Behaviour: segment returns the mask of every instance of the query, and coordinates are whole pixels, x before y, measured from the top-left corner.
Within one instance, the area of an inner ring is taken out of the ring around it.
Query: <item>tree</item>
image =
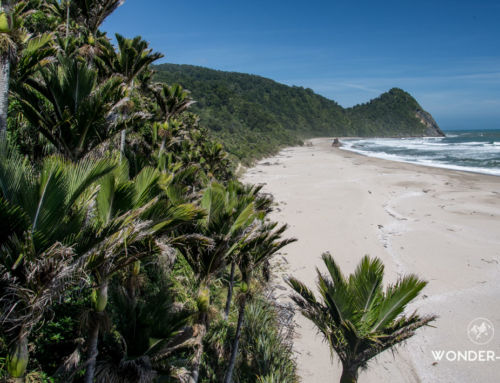
[[[94,284],[92,296],[93,304],[92,320],[90,322],[88,341],[88,363],[85,375],[85,382],[92,383],[94,376],[98,346],[99,331],[106,316],[105,310],[108,302],[108,293],[109,283],[113,275],[119,271],[135,264],[143,258],[151,255],[151,246],[143,246],[143,242],[148,239],[152,239],[153,235],[162,235],[160,242],[165,243],[170,239],[165,236],[180,224],[199,218],[201,212],[190,204],[171,205],[165,200],[166,196],[162,192],[160,184],[162,176],[155,168],[145,167],[132,181],[128,177],[128,167],[126,162],[121,162],[114,172],[100,179],[100,187],[96,197],[96,208],[93,226],[94,234],[88,236],[103,239],[89,251],[87,266],[94,279]]]
[[[98,363],[96,370],[96,382],[151,383],[161,372],[169,370],[168,356],[173,352],[184,346],[183,341],[177,335],[182,334],[193,313],[190,309],[176,307],[175,303],[178,298],[173,292],[172,272],[169,258],[171,254],[154,256],[139,269],[136,264],[119,274],[119,283],[112,284],[110,297],[112,305],[113,322],[121,338],[114,341],[113,349],[117,351],[106,354]]]
[[[22,28],[23,12],[27,4],[23,1],[4,0],[0,2],[0,134],[6,131],[7,127],[7,115],[9,102],[8,100],[11,65],[17,58],[20,47],[27,38],[26,31]]]
[[[44,160],[39,174],[18,153],[10,148],[2,140],[0,150],[0,245],[0,319],[12,341],[11,351],[8,357],[8,370],[13,378],[23,378],[29,358],[28,349],[28,339],[33,329],[50,309],[52,304],[63,296],[65,291],[83,275],[82,261],[76,259],[72,244],[78,240],[90,201],[86,196],[92,193],[89,189],[94,182],[112,169],[105,161],[83,161],[77,164],[68,163],[57,157],[49,157]]]
[[[29,360],[28,341],[31,333],[54,303],[64,296],[65,292],[74,285],[80,282],[83,276],[81,264],[75,261],[72,248],[58,243],[40,253],[28,252],[24,255],[24,260],[12,270],[7,269],[4,264],[0,264],[0,283],[2,294],[0,305],[2,312],[0,319],[4,325],[8,326],[7,330],[12,338],[12,342],[7,359],[7,369],[11,378],[23,380]],[[22,244],[28,247],[30,243],[30,239],[28,235],[27,241]]]
[[[70,14],[73,19],[94,35],[97,33],[100,26],[110,14],[114,12],[117,8],[123,4],[125,0],[72,0],[70,4]]]
[[[88,64],[75,59],[59,56],[57,61],[46,66],[39,71],[40,76],[28,79],[23,87],[18,89],[16,95],[25,117],[33,126],[37,126],[42,134],[54,147],[56,151],[72,161],[76,161],[83,157],[96,147],[119,131],[121,122],[118,118],[118,111],[124,100],[124,95],[120,79],[115,76],[99,84],[97,71]]]
[[[266,214],[271,211],[272,198],[266,195],[260,193],[263,185],[256,186],[254,185],[245,185],[234,181],[230,181],[227,186],[228,194],[228,198],[234,206],[240,206],[239,209],[244,209],[248,204],[253,204],[256,212],[255,218],[264,219]],[[225,319],[227,320],[229,313],[232,299],[235,271],[236,265],[238,261],[238,257],[241,252],[233,252],[229,260],[231,265],[228,285],[228,289],[224,314]]]
[[[161,133],[163,137],[160,149],[161,154],[165,149],[167,135],[165,133],[173,119],[189,108],[194,102],[189,96],[189,92],[183,89],[180,85],[176,84],[172,86],[169,86],[165,84],[160,84],[153,89],[153,93],[156,100],[161,121],[164,125],[163,131]]]
[[[251,295],[251,284],[256,272],[274,255],[284,247],[296,241],[296,239],[282,239],[281,237],[288,226],[284,225],[275,230],[277,223],[266,223],[258,222],[253,230],[248,233],[239,248],[238,264],[242,277],[242,288],[241,295],[239,299],[239,311],[236,332],[232,345],[230,360],[224,381],[226,383],[232,383],[233,371],[235,366],[242,326],[245,314],[246,303]]]
[[[9,1],[4,1],[0,3],[0,133],[5,132],[7,128],[8,93],[9,91],[10,69],[10,63],[17,49],[17,45],[15,41],[11,36],[13,29],[12,22],[11,5]]]
[[[151,48],[149,48],[148,43],[139,36],[132,39],[126,38],[119,34],[116,34],[116,38],[118,43],[118,51],[113,55],[107,57],[107,66],[112,69],[114,73],[122,76],[124,82],[127,86],[131,86],[135,79],[155,61],[163,57],[162,53],[153,52]]]
[[[304,316],[313,322],[323,335],[329,346],[332,354],[336,353],[342,364],[341,383],[357,383],[359,368],[365,368],[370,360],[383,351],[394,347],[414,335],[416,330],[436,319],[434,315],[419,316],[416,312],[408,316],[402,314],[405,308],[427,284],[411,273],[384,290],[382,285],[384,269],[382,262],[377,258],[371,259],[366,255],[358,265],[354,273],[347,277],[343,275],[339,267],[329,253],[324,253],[322,257],[329,274],[324,276],[318,269],[318,287],[322,300],[318,301],[311,290],[295,278],[290,278],[287,282],[297,294],[292,297]]]
[[[138,77],[155,61],[164,56],[159,53],[155,53],[148,47],[148,43],[139,36],[132,39],[128,39],[119,34],[115,34],[118,44],[118,49],[117,53],[112,46],[107,55],[100,55],[105,62],[104,68],[111,70],[113,74],[120,76],[122,78],[125,91],[129,98],[132,98],[133,94],[136,89],[135,82]],[[122,129],[121,142],[120,146],[122,155],[124,153],[126,133],[126,129]]]
[[[234,199],[229,198],[227,189],[214,181],[203,193],[200,204],[206,212],[206,217],[200,219],[195,227],[194,232],[211,239],[212,245],[208,246],[203,242],[197,241],[189,243],[181,248],[181,252],[198,279],[199,284],[197,296],[199,315],[195,328],[200,340],[195,353],[191,375],[191,382],[197,382],[199,378],[199,372],[203,350],[202,340],[209,324],[208,311],[210,307],[210,287],[213,282],[220,277],[220,273],[225,267],[232,252],[236,249],[244,231],[255,218],[254,204],[241,205],[238,207]]]
[[[218,175],[224,174],[227,170],[230,165],[227,155],[223,148],[222,144],[215,142],[207,142],[202,145],[202,153],[201,153],[203,164],[206,170],[208,176],[214,178]]]

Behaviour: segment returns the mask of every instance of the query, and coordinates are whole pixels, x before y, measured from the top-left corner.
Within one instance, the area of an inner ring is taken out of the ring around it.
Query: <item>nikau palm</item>
[[[195,102],[189,97],[189,92],[185,90],[178,84],[171,86],[165,84],[161,84],[153,89],[153,93],[158,106],[158,109],[161,121],[164,127],[161,132],[163,137],[160,149],[161,154],[165,149],[167,135],[164,133],[175,118],[186,110]]]
[[[210,285],[220,277],[221,272],[225,267],[231,254],[236,248],[246,227],[248,227],[255,217],[254,203],[240,204],[229,196],[228,190],[221,185],[215,182],[205,189],[201,199],[201,207],[206,210],[206,216],[198,221],[195,231],[212,240],[211,247],[200,241],[196,241],[183,247],[181,252],[193,271],[199,279],[199,285],[197,302],[200,313],[198,322],[195,326],[201,340],[205,334],[209,324],[208,315],[207,316],[210,303]],[[189,383],[198,383],[201,360],[203,352],[203,343],[200,342],[195,355]]]
[[[12,348],[8,357],[9,373],[14,378],[23,378],[28,360],[28,339],[34,327],[38,325],[52,303],[64,296],[66,289],[82,276],[84,271],[82,261],[74,258],[74,250],[71,245],[80,239],[79,235],[83,224],[90,199],[86,197],[92,194],[91,185],[113,168],[104,161],[82,161],[76,164],[69,163],[56,157],[46,157],[39,174],[24,161],[23,157],[6,145],[5,141],[0,141],[0,320],[12,339]]]
[[[104,65],[102,65],[105,69],[120,77],[123,82],[123,88],[131,99],[136,90],[140,90],[140,87],[135,86],[136,80],[144,71],[148,71],[151,64],[164,56],[160,53],[154,52],[148,47],[148,43],[139,36],[132,39],[126,38],[119,34],[115,34],[118,44],[118,51],[115,52],[114,47],[109,44],[106,54],[102,54],[100,57]],[[121,141],[120,145],[122,155],[125,150],[126,128],[121,131]]]
[[[0,4],[0,133],[5,132],[7,127],[7,118],[8,100],[10,73],[10,64],[16,54],[18,42],[15,35],[16,29],[13,25],[12,1],[2,1]]]
[[[265,195],[260,194],[263,185],[257,186],[251,185],[244,185],[237,182],[229,182],[227,188],[227,199],[233,209],[240,210],[244,210],[246,206],[252,204],[256,213],[254,214],[253,218],[264,219],[265,213],[270,211],[270,206],[272,203],[272,199]],[[226,321],[228,318],[232,299],[234,279],[236,266],[237,255],[234,251],[230,258],[231,263],[226,304],[224,314]],[[248,249],[250,245],[248,232],[245,238],[245,248]],[[258,225],[254,225],[251,233],[255,235]],[[252,245],[255,245],[255,237],[253,241]],[[242,261],[241,256],[238,260]],[[239,252],[241,254],[241,246]]]
[[[22,27],[22,12],[27,4],[23,1],[4,0],[0,2],[0,133],[5,132],[7,127],[7,112],[9,103],[8,100],[11,64],[17,57],[19,48],[23,41],[27,37],[25,32]]]
[[[92,33],[96,35],[99,27],[110,14],[114,12],[117,8],[123,4],[125,0],[72,0],[70,4],[70,13],[73,19],[74,19]]]
[[[163,57],[160,53],[154,52],[148,47],[148,43],[139,36],[132,39],[126,38],[119,34],[116,34],[116,38],[118,43],[118,52],[112,52],[109,56],[110,59],[108,65],[113,72],[123,77],[125,83],[129,85],[145,70],[155,61]]]
[[[40,70],[39,78],[33,78],[26,82],[25,86],[18,88],[16,94],[25,117],[31,123],[39,129],[41,134],[52,144],[58,153],[73,161],[80,159],[105,140],[110,138],[119,131],[117,112],[124,102],[124,92],[119,78],[113,77],[99,83],[97,71],[88,64],[60,56],[57,61]]]
[[[408,316],[403,314],[404,309],[421,291],[427,284],[411,273],[384,289],[382,284],[384,269],[382,262],[378,258],[370,259],[367,255],[362,259],[354,273],[347,277],[343,275],[339,267],[328,252],[321,256],[328,271],[328,276],[318,271],[318,289],[322,299],[318,301],[312,291],[295,278],[290,278],[287,283],[298,293],[292,297],[299,307],[303,315],[313,322],[328,344],[332,353],[336,353],[342,364],[341,383],[350,383],[357,382],[359,369],[366,367],[368,362],[378,354],[399,344],[414,335],[416,330],[436,319],[434,315],[419,316],[416,312]]]
[[[250,286],[256,272],[279,251],[284,247],[291,243],[296,241],[296,239],[282,239],[282,235],[288,226],[284,225],[275,230],[277,223],[264,223],[258,222],[242,242],[239,249],[238,265],[242,276],[243,287],[241,296],[239,300],[239,313],[235,337],[232,346],[232,350],[229,364],[224,381],[226,383],[231,383],[237,355],[245,311],[246,304],[250,294]]]
[[[162,176],[156,169],[145,167],[133,180],[129,180],[128,175],[129,170],[125,161],[113,172],[100,179],[100,188],[96,198],[96,214],[92,236],[103,240],[90,249],[87,265],[96,282],[93,291],[93,315],[88,342],[88,359],[89,363],[86,371],[85,382],[91,383],[94,378],[100,327],[99,321],[105,317],[108,300],[108,289],[111,278],[119,271],[135,264],[139,266],[138,261],[150,255],[148,249],[144,250],[141,242],[151,238],[155,234],[162,234],[167,233],[180,224],[195,219],[199,216],[199,211],[191,204],[181,204],[172,207],[165,201],[166,197],[161,191],[159,183]],[[167,238],[157,239],[166,245]]]

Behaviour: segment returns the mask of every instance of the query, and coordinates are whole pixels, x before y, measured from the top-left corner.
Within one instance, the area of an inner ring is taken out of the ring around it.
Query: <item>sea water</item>
[[[344,149],[370,156],[386,159],[411,163],[459,170],[476,172],[500,176],[500,130],[463,130],[459,131],[445,131],[446,137],[404,138],[379,138],[347,139],[341,141]]]

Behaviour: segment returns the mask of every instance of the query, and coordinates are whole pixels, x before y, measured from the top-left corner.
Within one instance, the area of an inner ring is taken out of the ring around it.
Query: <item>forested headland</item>
[[[192,108],[200,117],[201,124],[209,129],[212,134],[224,143],[226,150],[231,154],[246,163],[274,152],[280,147],[299,144],[306,138],[325,136],[352,137],[375,136],[379,137],[432,136],[442,134],[434,120],[422,108],[412,96],[400,89],[394,88],[367,103],[349,108],[344,108],[337,103],[302,87],[284,85],[259,76],[232,72],[227,72],[189,65],[162,64],[154,67],[157,72],[154,77],[159,81],[170,83],[175,82],[190,90],[193,98],[197,101]]]

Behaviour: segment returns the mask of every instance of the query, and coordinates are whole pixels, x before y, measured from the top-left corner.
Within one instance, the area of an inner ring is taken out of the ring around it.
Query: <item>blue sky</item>
[[[365,102],[394,87],[399,87],[411,93],[425,109],[432,113],[442,128],[500,128],[500,0],[474,0],[366,1],[362,0],[298,1],[293,0],[215,1],[128,0],[105,22],[103,29],[112,35],[117,32],[128,37],[139,35],[150,42],[151,46],[165,55],[164,62],[198,65],[216,69],[256,74],[287,84],[308,87],[346,107]]]

